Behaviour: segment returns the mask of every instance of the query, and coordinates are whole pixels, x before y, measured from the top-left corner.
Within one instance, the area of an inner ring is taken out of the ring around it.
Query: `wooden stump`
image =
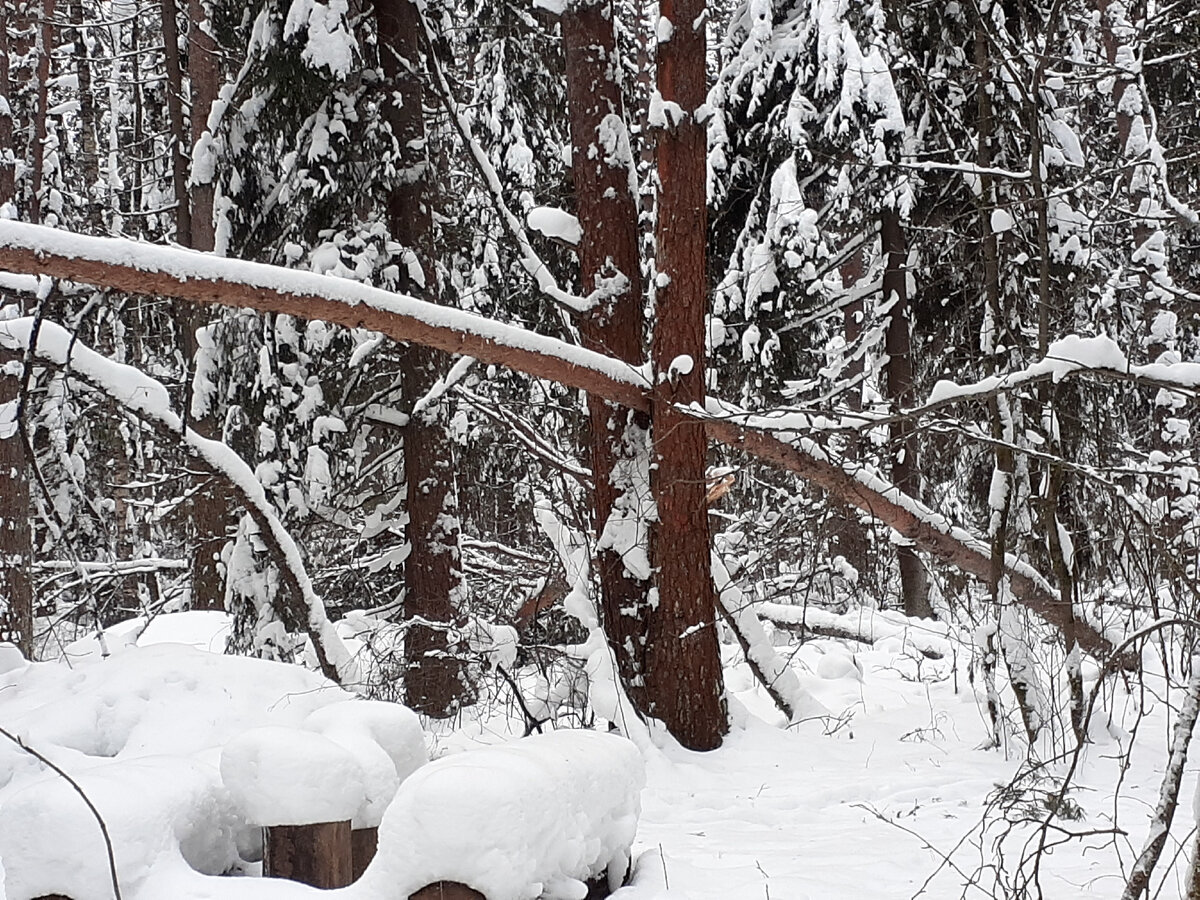
[[[357,882],[374,857],[377,849],[378,839],[378,828],[362,828],[351,831],[352,857],[352,880]]]
[[[488,900],[483,894],[461,883],[442,881],[424,887],[410,896],[408,900]]]
[[[353,881],[352,848],[350,820],[340,822],[322,823],[299,826],[272,826],[264,829],[263,876],[293,880],[324,889],[345,887]]]

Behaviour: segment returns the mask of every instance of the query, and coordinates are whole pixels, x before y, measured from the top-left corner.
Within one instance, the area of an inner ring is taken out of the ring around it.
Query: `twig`
[[[106,824],[98,810],[78,783],[62,769],[35,749],[27,745],[0,725],[0,734],[64,779],[84,802],[98,824],[105,844],[113,893],[116,900],[123,900],[119,884],[112,842]]]
[[[503,665],[497,664],[494,669],[501,675],[511,688],[515,698],[526,720],[524,736],[529,736],[533,731],[542,734],[542,726],[548,719],[539,719],[531,713],[514,679]]]

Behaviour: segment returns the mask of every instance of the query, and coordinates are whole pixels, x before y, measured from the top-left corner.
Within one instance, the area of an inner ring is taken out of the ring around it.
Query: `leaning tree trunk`
[[[909,309],[907,299],[907,241],[899,213],[894,207],[884,206],[881,216],[881,250],[885,257],[883,284],[884,302],[890,304],[889,322],[885,341],[888,362],[886,367],[888,394],[897,410],[912,404],[913,380]],[[910,616],[932,617],[932,609],[929,602],[927,573],[913,546],[899,546],[897,552],[905,614]],[[892,440],[897,447],[892,466],[892,479],[897,488],[915,499],[920,500],[920,474],[917,463],[917,443],[911,423],[899,420],[892,428]]]
[[[583,293],[606,287],[612,292],[579,325],[584,346],[637,366],[643,360],[642,307],[637,199],[630,190],[633,169],[622,92],[611,61],[617,57],[611,4],[605,0],[576,0],[565,9],[561,22],[566,61],[576,211],[583,231],[579,249]],[[593,490],[593,521],[600,545],[596,561],[600,582],[605,632],[628,696],[643,711],[645,627],[649,611],[650,573],[632,571],[626,564],[626,549],[605,527],[618,504],[621,520],[645,516],[645,475],[634,468],[649,465],[644,450],[649,416],[591,394],[588,399]]]
[[[438,718],[452,715],[464,693],[463,672],[450,632],[461,623],[465,586],[459,560],[459,531],[453,461],[453,445],[447,432],[444,405],[436,402],[414,410],[403,433],[410,552],[405,564],[405,614],[408,624],[405,640],[406,703],[418,711]],[[422,31],[417,8],[411,0],[378,0],[375,7],[382,66],[389,88],[384,112],[397,144],[398,170],[412,175],[397,181],[389,195],[387,212],[390,235],[420,260],[420,275],[409,274],[401,289],[432,302],[439,297],[434,259],[431,174],[424,119],[417,36]],[[445,355],[413,343],[403,353],[401,365],[406,394],[412,404],[420,403],[444,372]]]
[[[705,319],[707,308],[706,236],[706,131],[697,116],[706,99],[706,10],[704,0],[660,0],[660,31],[671,29],[670,39],[658,45],[657,84],[666,121],[660,123],[656,154],[659,183],[658,216],[656,224],[656,312],[651,358],[655,381],[652,397],[655,466],[651,485],[659,516],[651,531],[651,561],[657,570],[657,603],[647,620],[645,695],[647,707],[685,747],[702,750],[719,747],[727,727],[719,644],[715,628],[716,596],[712,580],[706,492],[706,442],[704,426],[675,408],[705,401]]]
[[[418,301],[335,278],[236,260],[213,264],[173,248],[140,245],[138,266],[129,263],[129,241],[64,234],[53,229],[0,220],[0,267],[15,272],[39,273],[124,291],[140,291],[202,303],[281,313],[379,332],[398,341],[416,343],[537,376],[647,412],[654,406],[635,378],[618,378],[605,358],[580,348],[463,312],[447,312]],[[859,468],[849,472],[810,440],[788,443],[777,436],[730,417],[712,417],[681,408],[682,419],[702,426],[709,438],[791,472],[869,514],[942,563],[986,581],[992,569],[990,546],[958,529],[946,529],[943,519],[919,503],[900,499],[894,486],[885,486]],[[1059,629],[1067,627],[1061,597],[1029,566],[1011,554],[1005,561],[1012,597]],[[1076,633],[1082,649],[1100,659],[1110,659],[1115,649],[1110,639],[1081,619]],[[1125,667],[1136,665],[1137,654],[1124,652],[1118,662]],[[401,309],[387,308],[399,301]]]

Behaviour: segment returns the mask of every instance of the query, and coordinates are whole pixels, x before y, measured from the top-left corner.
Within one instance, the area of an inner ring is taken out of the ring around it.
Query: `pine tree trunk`
[[[55,0],[42,0],[41,7],[37,14],[40,25],[37,31],[36,94],[37,99],[33,122],[33,140],[30,148],[31,162],[30,222],[39,223],[43,220],[43,204],[45,165],[45,147],[47,136],[48,91],[50,75],[50,55],[54,46],[55,31],[52,22],[55,11]]]
[[[221,610],[225,605],[223,568],[219,558],[233,520],[230,497],[220,478],[209,478],[194,494],[192,500],[192,521],[195,531],[191,557],[192,609]],[[188,68],[191,90],[191,140],[193,148],[206,131],[209,114],[218,94],[220,74],[216,43],[209,31],[208,8],[205,0],[188,0],[189,23],[188,42]],[[187,211],[182,204],[179,211],[191,213],[176,223],[188,225],[189,245],[196,250],[211,252],[216,248],[213,209],[214,191],[211,182],[201,184],[189,179]],[[180,302],[176,307],[176,317],[182,331],[184,358],[194,367],[198,349],[196,332],[209,323],[209,316],[200,306]],[[190,421],[191,426],[204,437],[220,440],[222,433],[218,409]],[[171,0],[165,0],[163,7],[164,36],[171,26],[167,21]],[[176,166],[187,165],[176,152]],[[173,91],[168,83],[168,98]],[[181,176],[176,171],[173,181]]]
[[[206,0],[188,0],[190,24],[188,36],[188,70],[191,87],[191,136],[194,162],[194,148],[206,132],[209,115],[218,95],[220,77],[218,47],[210,31],[210,25]],[[193,170],[191,184],[191,246],[195,249],[211,253],[215,247],[214,202],[214,186],[210,180],[197,181]]]
[[[69,17],[72,24],[75,69],[77,77],[77,96],[79,101],[80,137],[83,158],[82,167],[86,183],[84,193],[86,199],[87,221],[92,230],[99,230],[101,223],[100,207],[95,190],[99,177],[98,151],[95,126],[96,122],[95,99],[92,86],[92,75],[86,37],[87,33],[85,12],[82,0],[70,0]]]
[[[29,471],[21,438],[15,430],[15,422],[8,422],[0,415],[0,521],[0,641],[14,642],[28,659],[32,659],[33,607],[31,570],[32,548],[30,525],[30,496]],[[0,208],[9,203],[16,204],[16,155],[13,84],[10,80],[10,43],[8,31],[12,24],[23,24],[6,5],[0,25],[0,100],[7,101],[0,106],[0,165]],[[0,351],[0,411],[18,398],[20,380],[6,367],[19,366],[22,355],[9,351]],[[0,298],[1,305],[9,298]]]
[[[461,624],[465,589],[459,554],[459,533],[452,444],[447,431],[445,405],[437,403],[413,413],[404,429],[404,453],[407,494],[409,556],[405,564],[405,616],[409,623],[405,639],[406,703],[417,711],[435,717],[451,716],[464,694],[463,670],[449,631]],[[423,91],[418,77],[420,50],[416,39],[422,28],[412,0],[380,0],[375,5],[381,59],[392,102],[385,104],[385,114],[397,142],[398,170],[409,174],[392,188],[388,201],[388,224],[391,237],[418,256],[421,277],[410,274],[401,289],[432,302],[438,299],[437,275],[434,264],[433,193],[423,109]],[[414,343],[403,352],[401,366],[406,396],[412,405],[423,399],[445,371],[445,355]]]
[[[30,526],[30,494],[28,468],[22,441],[15,429],[15,422],[9,422],[0,414],[0,494],[0,641],[14,642],[28,659],[32,659],[33,623],[33,604],[31,570],[32,546]],[[0,410],[17,399],[20,379],[9,372],[0,372]],[[20,362],[20,355],[9,351],[0,351],[0,370]]]
[[[866,529],[853,506],[831,499],[832,515],[833,548],[860,574],[858,585],[862,589],[869,560],[869,543]],[[862,333],[865,309],[861,295],[843,306],[843,333],[847,350],[852,352]],[[862,411],[862,380],[865,368],[864,359],[861,355],[847,363],[843,378],[852,385],[847,394],[846,406],[853,413]],[[839,267],[843,290],[847,292],[855,291],[864,274],[864,252],[860,247]],[[859,458],[859,437],[852,434],[847,437],[843,457],[849,461]]]
[[[15,134],[14,109],[15,99],[12,82],[10,78],[10,42],[8,32],[14,18],[10,2],[4,0],[2,28],[0,26],[0,97],[4,102],[0,103],[0,208],[7,203],[15,203],[16,195],[15,168]]]
[[[886,258],[883,286],[884,301],[891,304],[885,345],[889,360],[886,367],[888,395],[896,410],[912,404],[913,370],[907,294],[907,244],[904,230],[898,211],[893,207],[883,207],[881,226],[881,249]],[[910,616],[932,617],[932,609],[929,602],[927,574],[920,558],[911,546],[899,546],[897,552],[905,614]],[[919,501],[921,494],[915,434],[909,422],[898,422],[892,429],[892,443],[897,447],[892,466],[892,482],[907,495]]]
[[[675,411],[675,404],[703,403],[705,396],[705,320],[708,298],[706,260],[706,131],[694,114],[706,101],[706,10],[704,0],[661,0],[660,15],[674,27],[669,41],[658,44],[657,85],[670,120],[676,103],[680,116],[658,134],[656,159],[660,188],[656,228],[657,304],[651,358],[655,381],[652,397],[655,464],[650,481],[659,517],[651,532],[651,562],[657,569],[657,602],[648,619],[645,674],[647,707],[685,747],[702,750],[719,747],[727,727],[720,650],[715,626],[716,598],[711,571],[706,485],[706,441],[704,425]]]
[[[161,0],[160,10],[165,51],[166,97],[172,149],[171,156],[171,179],[175,205],[175,241],[186,248],[192,246],[190,203],[187,187],[188,173],[188,146],[183,109],[183,79],[179,46],[178,11],[176,0]]]
[[[582,290],[586,293],[623,276],[627,285],[586,316],[579,326],[584,346],[636,365],[643,361],[642,284],[638,247],[639,233],[636,199],[629,189],[634,162],[628,151],[624,101],[612,64],[617,49],[610,2],[603,0],[578,0],[567,7],[560,20],[565,50],[576,210],[584,234],[579,248]],[[645,630],[651,582],[627,570],[621,551],[606,545],[597,554],[605,631],[627,694],[639,709],[646,711],[642,696]],[[591,465],[593,478],[593,522],[602,544],[605,526],[623,492],[639,489],[617,466],[636,467],[650,417],[590,394],[589,399]],[[630,505],[641,506],[637,497],[625,497]]]

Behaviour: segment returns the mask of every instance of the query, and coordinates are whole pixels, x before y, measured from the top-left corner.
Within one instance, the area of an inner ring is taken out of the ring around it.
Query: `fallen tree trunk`
[[[0,221],[0,268],[17,273],[42,274],[114,289],[319,319],[348,327],[364,327],[400,341],[415,342],[554,381],[634,409],[649,410],[648,385],[639,371],[621,361],[512,326],[343,279],[114,238],[94,238],[12,221]],[[989,546],[941,517],[861,465],[849,472],[813,441],[785,442],[745,415],[718,416],[681,408],[682,415],[703,419],[707,436],[800,476],[836,498],[865,511],[938,560],[986,582],[992,566]],[[1061,630],[1070,620],[1070,607],[1036,571],[1009,554],[1005,570],[1015,599]],[[1076,623],[1080,647],[1096,657],[1106,657],[1113,649],[1111,641],[1090,625]]]

